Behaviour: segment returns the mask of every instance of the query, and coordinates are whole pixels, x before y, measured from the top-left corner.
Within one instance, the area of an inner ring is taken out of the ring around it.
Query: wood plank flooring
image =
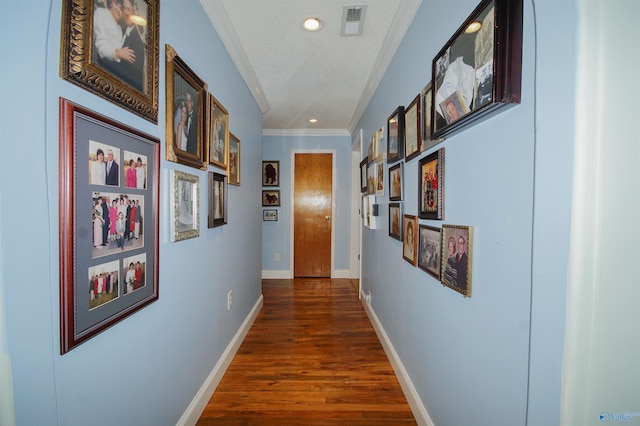
[[[214,425],[416,425],[415,421],[390,364],[357,295],[357,284],[347,279],[297,279],[293,280],[263,280],[263,307],[198,422],[199,426]]]

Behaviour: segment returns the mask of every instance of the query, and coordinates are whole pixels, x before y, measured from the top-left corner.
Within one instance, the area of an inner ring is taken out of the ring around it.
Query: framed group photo
[[[158,121],[159,54],[159,2],[154,0],[125,0],[121,3],[89,0],[63,1],[60,73],[62,78],[118,105],[154,123]],[[118,26],[109,25],[115,20]]]
[[[418,267],[440,281],[441,275],[441,264],[440,260],[441,254],[441,229],[435,227],[419,224],[419,230]]]
[[[262,186],[272,186],[276,187],[279,186],[279,176],[280,174],[279,161],[262,161]]]
[[[449,225],[444,224],[442,230],[441,282],[446,286],[460,293],[466,297],[471,297],[472,282],[471,280],[472,262],[472,227],[467,226]]]
[[[419,192],[418,196],[419,200],[419,218],[426,219],[444,220],[444,164],[445,148],[440,149],[422,158],[419,164],[419,181],[418,186]]]
[[[227,223],[228,202],[227,199],[227,176],[213,172],[208,172],[209,194],[208,217],[208,228],[212,228],[221,226]]]
[[[59,157],[60,285],[60,332],[61,354],[65,353],[152,302],[158,299],[159,196],[160,140],[61,98],[59,106]],[[122,167],[129,160],[130,167]]]
[[[198,237],[200,233],[199,216],[199,193],[200,189],[199,176],[177,170],[171,170],[171,209],[170,213],[171,231],[171,241],[174,242],[188,239]]]
[[[207,123],[207,87],[206,83],[194,73],[171,46],[165,45],[166,62],[166,154],[167,160],[204,170],[206,169],[205,139],[207,135],[205,127]]]

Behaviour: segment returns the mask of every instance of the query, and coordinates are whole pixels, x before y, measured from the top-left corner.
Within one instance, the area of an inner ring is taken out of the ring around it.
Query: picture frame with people
[[[171,206],[170,213],[171,235],[171,241],[175,242],[198,237],[200,234],[199,213],[200,199],[199,201],[200,185],[199,176],[177,170],[171,170]]]
[[[442,255],[441,246],[442,237],[441,234],[441,229],[436,227],[421,224],[419,225],[418,250],[418,267],[438,280],[441,278],[441,264],[440,259]]]
[[[61,37],[60,74],[62,78],[91,92],[153,123],[158,123],[159,85],[159,2],[154,0],[76,0],[62,2],[62,33]]]
[[[228,165],[229,151],[229,115],[227,109],[211,94],[207,93],[208,103],[207,145],[208,157],[208,163],[219,168],[226,169]]]
[[[445,155],[445,148],[441,148],[420,159],[418,176],[419,180],[418,185],[419,217],[423,219],[444,220],[444,199]]]
[[[158,265],[159,229],[158,212],[160,164],[160,143],[158,139],[60,97],[59,108],[59,181],[60,265],[60,352],[64,354],[158,299]],[[136,163],[128,168],[122,164],[135,158]]]
[[[226,176],[222,174],[209,171],[208,174],[209,193],[208,216],[208,228],[213,228],[227,224],[228,205],[227,196],[228,181]]]
[[[402,237],[403,241],[403,259],[410,263],[412,265],[416,267],[418,255],[417,251],[418,247],[417,243],[418,239],[418,220],[417,216],[413,215],[404,214],[403,219],[403,233]]]
[[[465,226],[444,224],[442,228],[442,240],[441,272],[441,283],[446,286],[460,293],[466,297],[471,297],[472,291],[472,268],[473,230],[471,226]]]
[[[207,154],[205,149],[207,114],[208,109],[207,100],[207,84],[194,73],[171,46],[165,44],[166,67],[166,160],[205,170],[207,166]]]

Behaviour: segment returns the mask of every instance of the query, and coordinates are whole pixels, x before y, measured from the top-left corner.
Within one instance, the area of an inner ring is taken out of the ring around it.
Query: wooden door
[[[295,154],[294,167],[294,277],[331,277],[331,269],[332,183],[332,154]]]

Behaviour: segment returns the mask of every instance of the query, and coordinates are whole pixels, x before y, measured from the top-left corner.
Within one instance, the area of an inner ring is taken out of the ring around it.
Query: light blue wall
[[[567,264],[572,166],[576,13],[575,1],[536,1],[524,0],[522,103],[443,141],[426,153],[445,147],[445,221],[420,220],[420,223],[441,227],[442,223],[473,226],[472,274],[473,292],[470,300],[443,286],[435,279],[403,260],[401,243],[388,236],[388,196],[380,199],[382,228],[374,231],[363,228],[362,289],[372,294],[372,306],[407,371],[433,423],[452,425],[546,425],[559,423]],[[478,3],[474,0],[443,1],[423,2],[396,55],[356,129],[363,128],[365,141],[399,105],[407,106],[430,79],[431,60]],[[404,213],[417,214],[418,158],[404,164]]]
[[[262,156],[261,113],[197,0],[162,0],[160,7],[160,119],[157,126],[59,78],[61,2],[46,0],[2,0],[1,45],[4,60],[0,68],[1,107],[0,206],[2,249],[2,314],[7,321],[5,340],[11,355],[17,424],[24,425],[126,425],[173,425],[179,419],[260,296],[261,242],[260,193],[260,167]],[[60,96],[159,138],[161,142],[159,300],[64,355],[59,355],[58,251],[58,100]],[[165,161],[164,131],[165,109],[165,43],[171,44],[229,112],[229,129],[241,140],[242,172],[240,187],[229,186],[229,223],[221,228],[207,229],[207,172]],[[172,168],[200,176],[200,237],[171,244],[169,233],[169,175]],[[227,292],[233,290],[233,309],[227,310]]]
[[[262,231],[263,248],[262,257],[262,268],[270,274],[285,276],[294,268],[290,261],[291,249],[291,201],[292,151],[335,151],[336,188],[335,215],[333,223],[334,229],[334,270],[349,272],[350,230],[350,203],[349,199],[351,167],[350,163],[351,153],[351,140],[349,136],[264,136],[263,141],[263,160],[280,161],[280,176],[281,206],[277,208],[279,217],[277,222],[263,222]],[[276,262],[274,258],[274,253],[280,253],[280,261]]]

